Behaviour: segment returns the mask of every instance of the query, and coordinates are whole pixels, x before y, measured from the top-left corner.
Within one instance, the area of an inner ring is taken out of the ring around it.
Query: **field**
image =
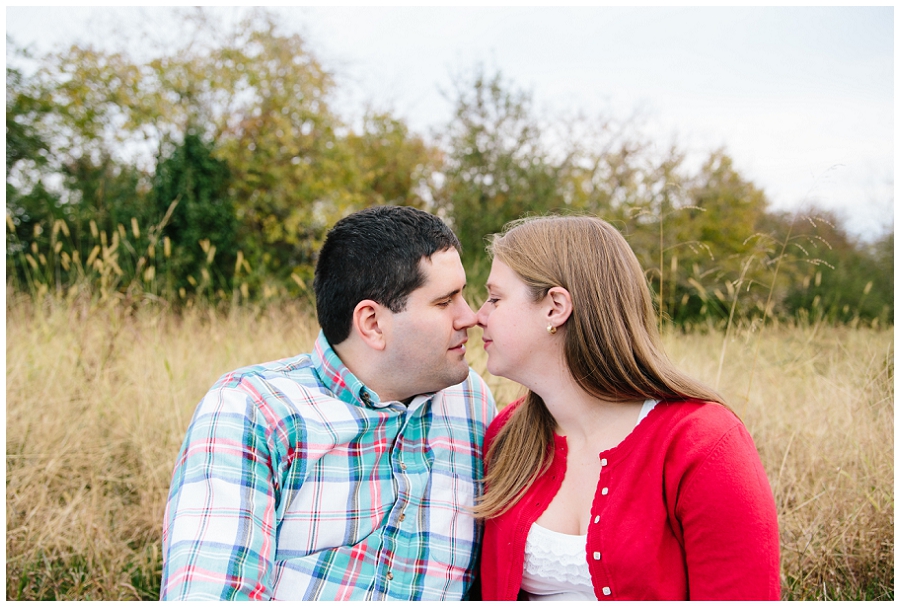
[[[159,590],[161,521],[172,467],[195,404],[221,374],[243,365],[276,359],[309,350],[317,332],[316,322],[297,309],[257,311],[248,307],[222,313],[193,309],[178,317],[157,306],[137,310],[75,301],[33,304],[31,299],[7,295],[6,557],[7,599],[157,599]],[[724,339],[721,331],[665,334],[667,353],[678,365],[712,385],[716,383],[753,435],[772,484],[780,516],[783,599],[894,599],[894,473],[893,328],[877,330],[813,324],[806,326],[737,327]],[[505,380],[486,376],[501,406],[516,396],[518,388]],[[483,372],[485,357],[474,330],[469,355],[473,367]]]

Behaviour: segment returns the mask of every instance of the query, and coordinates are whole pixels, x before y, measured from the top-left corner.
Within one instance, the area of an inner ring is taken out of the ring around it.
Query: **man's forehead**
[[[422,287],[437,286],[438,281],[442,287],[461,280],[463,284],[458,286],[459,289],[465,284],[465,272],[458,251],[452,248],[437,251],[430,257],[423,256],[419,262],[419,266],[425,278]]]

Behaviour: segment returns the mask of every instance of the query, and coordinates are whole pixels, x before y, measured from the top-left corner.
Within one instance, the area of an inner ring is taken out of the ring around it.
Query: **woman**
[[[648,600],[780,599],[777,519],[772,492],[750,435],[716,392],[682,373],[667,360],[660,345],[649,290],[636,257],[622,236],[610,224],[593,217],[540,217],[513,223],[490,244],[494,262],[487,285],[489,298],[478,312],[490,373],[517,381],[528,389],[526,397],[505,408],[489,428],[486,439],[486,492],[476,511],[486,521],[481,571],[484,600],[597,599]]]

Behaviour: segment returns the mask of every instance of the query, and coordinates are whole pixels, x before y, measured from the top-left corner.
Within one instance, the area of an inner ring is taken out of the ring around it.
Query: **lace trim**
[[[547,581],[552,580],[572,586],[585,586],[592,588],[590,573],[586,557],[586,535],[577,536],[559,533],[547,529],[533,523],[526,541],[524,571],[525,576],[536,580]]]

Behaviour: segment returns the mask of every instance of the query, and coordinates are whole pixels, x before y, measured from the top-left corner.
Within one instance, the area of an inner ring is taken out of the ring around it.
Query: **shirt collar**
[[[320,330],[311,356],[314,367],[324,387],[331,392],[341,401],[358,406],[380,409],[388,406],[389,402],[382,402],[376,392],[367,387],[345,366],[331,346],[321,330]]]

